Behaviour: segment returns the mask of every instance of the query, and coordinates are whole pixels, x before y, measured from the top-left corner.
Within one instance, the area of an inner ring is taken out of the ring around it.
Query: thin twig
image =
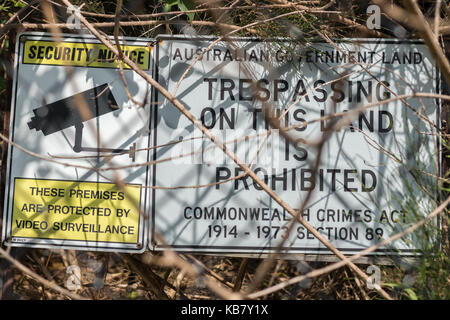
[[[45,286],[66,296],[72,299],[77,300],[89,300],[89,299],[80,295],[71,292],[42,277],[15,259],[8,253],[0,247],[0,255],[2,256],[16,267],[17,269],[31,277]]]

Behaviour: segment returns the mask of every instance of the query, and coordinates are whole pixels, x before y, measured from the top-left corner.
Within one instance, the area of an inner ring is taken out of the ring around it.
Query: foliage
[[[178,8],[180,10],[184,12],[190,10],[195,9],[196,6],[194,2],[190,0],[164,0],[164,4],[163,11],[166,12],[175,11],[174,9]],[[194,13],[186,13],[189,19],[191,22],[194,18]]]

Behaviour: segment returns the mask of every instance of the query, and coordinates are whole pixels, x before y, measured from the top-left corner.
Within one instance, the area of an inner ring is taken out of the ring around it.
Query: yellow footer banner
[[[14,190],[14,206],[11,224],[11,236],[28,238],[72,240],[124,243],[137,243],[139,234],[141,189],[141,185],[126,185],[120,188],[112,183],[30,179],[16,178]]]

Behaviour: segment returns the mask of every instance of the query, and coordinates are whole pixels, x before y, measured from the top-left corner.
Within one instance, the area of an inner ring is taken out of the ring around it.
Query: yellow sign
[[[24,48],[23,61],[24,64],[54,65],[69,66],[97,67],[106,68],[118,68],[119,66],[114,54],[104,44],[96,43],[70,42],[65,42],[41,41],[31,40],[25,42]],[[129,58],[134,62],[143,70],[149,70],[150,46],[135,46],[123,45],[121,47],[123,54]],[[122,68],[129,68],[127,64],[122,63]]]
[[[13,237],[19,237],[45,239],[56,239],[124,243],[138,243],[139,225],[139,214],[141,186],[137,185],[127,185],[120,190],[115,184],[106,183],[31,179],[15,178],[14,205],[11,230]]]

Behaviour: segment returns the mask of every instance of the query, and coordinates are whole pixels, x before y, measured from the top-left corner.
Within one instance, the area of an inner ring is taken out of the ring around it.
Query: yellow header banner
[[[140,216],[139,212],[141,192],[141,185],[126,185],[123,189],[119,189],[115,184],[107,183],[49,180],[15,178],[14,205],[12,223],[12,236],[29,238],[75,240],[122,243],[138,243],[139,226]]]
[[[112,68],[120,68],[114,54],[104,44],[98,43],[68,42],[36,41],[25,41],[23,59],[24,64],[54,65],[59,66],[78,66],[89,67]],[[137,46],[123,45],[121,47],[123,54],[129,58],[134,62],[143,70],[149,70],[150,54],[151,50],[150,46]],[[129,68],[125,63],[121,63],[123,68]]]

